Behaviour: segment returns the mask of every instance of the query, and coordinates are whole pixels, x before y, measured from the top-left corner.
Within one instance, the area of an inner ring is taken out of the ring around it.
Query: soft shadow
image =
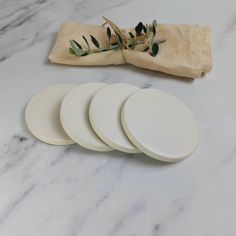
[[[90,150],[87,149],[77,144],[73,144],[75,145],[71,145],[68,147],[68,151],[71,153],[76,154],[78,154],[87,155],[85,156],[89,155],[93,155],[97,153],[97,152]]]
[[[143,153],[139,153],[141,154],[135,154],[133,155],[133,159],[131,159],[135,162],[138,162],[145,165],[158,166],[170,166],[174,164],[174,162],[170,163],[172,162],[163,162],[152,158]]]
[[[134,66],[130,64],[126,64],[128,65],[123,65],[123,69],[128,71],[132,71],[131,70],[143,75],[147,75],[152,78],[155,79],[173,80],[175,80],[186,83],[191,83],[195,80],[194,79],[185,77],[181,77],[167,74],[162,72],[150,70]]]
[[[174,164],[175,163],[170,163],[159,161],[149,157],[143,153],[135,154],[129,154],[117,151],[116,150],[108,152],[98,152],[90,150],[88,150],[79,145],[76,144],[69,147],[68,146],[68,150],[71,154],[72,151],[74,154],[84,154],[87,156],[96,156],[98,159],[105,156],[112,159],[121,159],[126,160],[139,165],[139,164],[147,166],[170,166]]]

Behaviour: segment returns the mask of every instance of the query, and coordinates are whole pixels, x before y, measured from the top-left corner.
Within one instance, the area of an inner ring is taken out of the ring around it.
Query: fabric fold
[[[117,65],[128,63],[135,66],[151,70],[158,71],[177,76],[192,78],[200,78],[204,74],[210,72],[212,67],[211,44],[211,31],[209,27],[204,27],[197,25],[188,25],[158,24],[156,28],[157,32],[156,36],[158,41],[165,40],[165,42],[159,45],[159,54],[155,57],[150,56],[149,54],[138,49],[123,49],[101,52],[80,57],[69,54],[69,41],[72,39],[76,40],[84,48],[88,47],[82,37],[92,35],[98,40],[101,47],[107,47],[109,43],[106,33],[106,28],[102,26],[89,25],[72,22],[64,22],[60,29],[55,43],[49,56],[49,60],[53,63],[82,66]],[[135,29],[122,30],[127,33]],[[96,47],[91,44],[91,48]]]

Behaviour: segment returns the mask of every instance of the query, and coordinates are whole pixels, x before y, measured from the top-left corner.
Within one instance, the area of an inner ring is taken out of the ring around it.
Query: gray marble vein
[[[235,45],[236,35],[235,24],[236,4],[235,0],[181,0],[177,3],[170,0],[127,0],[100,0],[0,0],[0,220],[0,236],[149,236],[235,236],[236,200],[236,158],[236,122],[236,79],[236,49]],[[54,146],[39,142],[27,130],[24,120],[24,109],[30,98],[41,89],[56,83],[73,83],[80,84],[85,82],[128,83],[144,88],[157,88],[176,96],[189,106],[199,123],[201,134],[201,142],[196,152],[184,161],[173,164],[165,164],[146,157],[144,154],[130,155],[118,152],[98,153],[86,150],[78,145],[64,146]],[[102,15],[109,17],[122,27],[131,26],[142,20],[149,23],[155,17],[159,22],[176,23],[195,23],[212,26],[213,70],[203,79],[190,81],[150,71],[135,68],[131,66],[88,67],[75,67],[59,66],[48,63],[47,57],[55,39],[56,33],[61,23],[66,20],[72,20],[100,25]]]
[[[5,146],[3,153],[0,156],[1,167],[0,168],[0,175],[4,174],[9,171],[10,171],[18,166],[27,156],[30,150],[36,145],[36,141],[35,140],[31,140],[23,136],[18,135],[14,135]]]
[[[122,177],[122,172],[123,172],[126,165],[127,161],[126,159],[123,159],[117,167],[116,167],[112,177],[112,183],[110,183],[109,187],[94,203],[87,211],[82,217],[78,215],[79,216],[75,216],[74,223],[74,227],[72,228],[72,232],[69,234],[72,236],[79,235],[84,226],[86,226],[86,223],[92,215],[96,214],[96,212],[110,196],[114,190],[114,189],[119,182]],[[97,168],[95,168],[95,170],[88,182],[87,181],[86,186],[90,184],[88,183],[93,180],[99,173],[101,170],[106,171],[110,171],[109,168],[114,170],[115,169],[110,166],[112,161],[108,161],[103,165]],[[76,197],[76,196],[77,195],[73,196]]]
[[[139,200],[132,206],[128,209],[127,210],[118,220],[108,234],[108,236],[112,236],[119,235],[120,230],[125,227],[126,224],[129,224],[129,221],[131,221],[138,215],[142,213],[145,209],[146,205],[144,200]]]
[[[7,206],[5,211],[4,212],[0,217],[0,225],[4,223],[7,219],[7,218],[11,216],[11,214],[14,214],[14,210],[21,205],[24,200],[28,197],[30,193],[34,190],[35,186],[36,185],[31,185],[33,186],[30,186],[25,190],[21,193],[20,192],[16,199],[13,199],[15,200],[8,205],[10,206]]]
[[[63,20],[69,19],[73,19],[81,21],[85,21],[95,17],[100,16],[108,10],[117,7],[121,6],[127,3],[127,1],[110,1],[106,0],[100,1],[89,0],[89,1],[82,0],[78,1],[72,0],[58,0],[60,1],[50,0],[16,1],[11,0],[11,4],[6,3],[2,3],[2,7],[0,9],[0,37],[1,35],[0,47],[2,48],[0,56],[0,62],[6,59],[11,55],[16,52],[32,45],[36,42],[47,37],[58,28]],[[62,10],[62,14],[60,14]]]

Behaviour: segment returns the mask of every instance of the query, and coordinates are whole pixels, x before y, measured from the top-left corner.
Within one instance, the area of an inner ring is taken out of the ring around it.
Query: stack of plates
[[[50,87],[40,92],[30,100],[25,111],[25,118],[29,129],[34,136],[40,140],[49,144],[60,145],[67,145],[76,143],[90,150],[108,152],[108,151],[117,150],[128,153],[138,153],[142,152],[155,159],[168,162],[174,162],[182,159],[188,156],[194,151],[198,144],[199,140],[199,128],[190,110],[178,99],[166,93],[156,89],[141,89],[132,85],[126,84],[116,84],[89,83],[78,86],[71,84],[58,84]]]

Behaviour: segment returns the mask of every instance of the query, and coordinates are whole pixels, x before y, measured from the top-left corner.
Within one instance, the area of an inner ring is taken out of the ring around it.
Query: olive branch
[[[110,20],[105,17],[103,17],[105,21],[104,25],[103,23],[104,28],[107,24],[106,33],[108,40],[108,46],[104,48],[101,47],[97,39],[92,35],[90,35],[90,42],[91,40],[90,44],[88,40],[84,35],[82,37],[85,42],[87,46],[85,50],[76,40],[72,39],[70,41],[69,53],[73,55],[80,56],[85,56],[90,54],[108,51],[113,50],[123,49],[127,49],[131,50],[135,49],[137,45],[142,45],[146,46],[141,51],[146,52],[150,55],[154,57],[158,54],[159,50],[159,44],[164,43],[166,40],[159,41],[156,39],[157,29],[157,21],[154,19],[151,25],[145,24],[145,25],[141,22],[134,28],[134,32],[128,32],[128,35],[123,31],[115,24]],[[96,48],[92,49],[90,45],[91,42]]]

